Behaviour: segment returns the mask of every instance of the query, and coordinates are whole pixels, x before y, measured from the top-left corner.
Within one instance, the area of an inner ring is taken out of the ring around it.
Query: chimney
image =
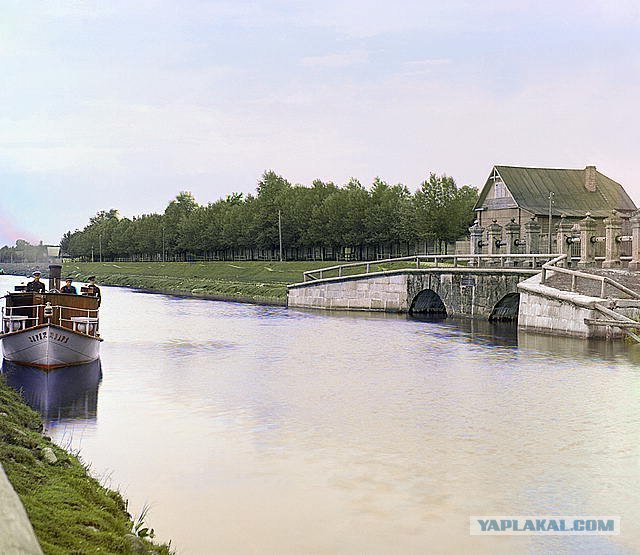
[[[61,273],[62,265],[52,264],[49,267],[49,290],[60,290]]]
[[[584,185],[588,192],[595,192],[597,189],[597,173],[596,166],[586,166],[585,171],[584,169],[585,175],[585,180]]]

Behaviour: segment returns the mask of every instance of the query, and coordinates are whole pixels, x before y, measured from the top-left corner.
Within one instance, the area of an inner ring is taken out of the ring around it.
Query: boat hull
[[[4,358],[12,362],[44,369],[51,369],[91,362],[99,358],[101,339],[51,324],[46,324],[27,329],[2,335],[2,346]]]

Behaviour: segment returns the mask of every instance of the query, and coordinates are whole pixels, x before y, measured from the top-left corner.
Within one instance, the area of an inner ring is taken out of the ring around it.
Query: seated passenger
[[[65,284],[61,289],[61,293],[72,294],[77,294],[77,290],[75,286],[72,285],[72,279],[73,278],[69,277],[65,280]]]

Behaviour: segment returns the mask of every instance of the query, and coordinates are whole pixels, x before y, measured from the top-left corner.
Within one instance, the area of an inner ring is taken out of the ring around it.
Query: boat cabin
[[[2,333],[6,334],[21,331],[45,324],[51,324],[83,334],[99,338],[99,324],[98,315],[99,299],[93,296],[68,294],[53,292],[44,293],[28,292],[15,292],[5,295],[5,306],[2,310]]]

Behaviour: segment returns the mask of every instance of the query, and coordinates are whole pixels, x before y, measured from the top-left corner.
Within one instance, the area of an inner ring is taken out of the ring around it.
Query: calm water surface
[[[400,316],[319,313],[146,294],[104,286],[101,326],[103,338],[101,367],[90,366],[84,381],[58,374],[49,399],[38,399],[50,434],[60,444],[79,451],[96,476],[128,497],[133,514],[150,504],[149,524],[155,528],[159,539],[172,541],[179,554],[236,553],[514,553],[568,552],[633,553],[640,549],[640,506],[637,490],[640,479],[640,349],[613,343],[595,343],[529,335],[468,323],[427,323]],[[470,537],[469,515],[550,515],[620,515],[622,534],[608,537]],[[0,286],[8,288],[17,278],[2,277]]]

